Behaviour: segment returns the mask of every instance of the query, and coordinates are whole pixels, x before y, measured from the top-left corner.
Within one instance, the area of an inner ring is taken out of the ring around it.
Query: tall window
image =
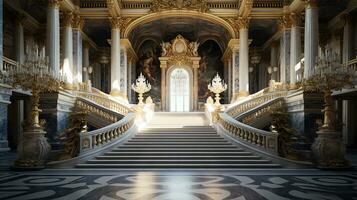
[[[173,112],[188,112],[189,110],[190,105],[189,92],[189,75],[187,71],[185,69],[181,68],[177,68],[171,72],[170,79],[170,111]]]

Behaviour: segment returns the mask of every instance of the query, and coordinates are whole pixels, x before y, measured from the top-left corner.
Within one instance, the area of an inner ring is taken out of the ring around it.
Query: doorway
[[[175,68],[171,73],[169,77],[170,86],[169,90],[171,91],[169,93],[170,97],[170,111],[173,112],[189,112],[190,110],[190,86],[189,73],[183,68]]]

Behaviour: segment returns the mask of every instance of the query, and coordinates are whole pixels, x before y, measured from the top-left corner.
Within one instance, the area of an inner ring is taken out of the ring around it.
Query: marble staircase
[[[273,163],[272,161],[253,154],[252,152],[248,152],[217,134],[216,130],[202,122],[202,118],[203,114],[186,114],[176,114],[177,118],[173,117],[174,114],[159,114],[155,117],[151,126],[139,132],[129,140],[105,153],[83,163],[77,164],[76,167],[81,168],[158,168],[162,169],[169,168],[278,168],[282,165]],[[200,122],[200,126],[193,126],[196,119]],[[163,126],[159,127],[158,119],[162,119]],[[187,117],[191,119],[186,121],[178,119]]]

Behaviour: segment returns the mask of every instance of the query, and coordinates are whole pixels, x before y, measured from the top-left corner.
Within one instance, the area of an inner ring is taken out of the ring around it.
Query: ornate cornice
[[[150,5],[150,12],[159,12],[164,10],[177,9],[181,10],[182,9],[191,10],[195,10],[201,12],[208,12],[209,10],[208,4],[207,4],[206,0],[153,0]]]
[[[296,13],[291,13],[290,16],[291,25],[292,27],[296,27],[301,26],[302,22],[302,20],[301,15],[300,15]]]

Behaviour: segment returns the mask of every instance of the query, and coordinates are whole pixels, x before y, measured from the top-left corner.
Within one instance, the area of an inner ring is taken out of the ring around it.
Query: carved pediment
[[[157,12],[165,10],[175,9],[179,9],[196,10],[200,12],[207,12],[209,9],[206,0],[153,0],[150,7],[150,11],[153,12]]]

